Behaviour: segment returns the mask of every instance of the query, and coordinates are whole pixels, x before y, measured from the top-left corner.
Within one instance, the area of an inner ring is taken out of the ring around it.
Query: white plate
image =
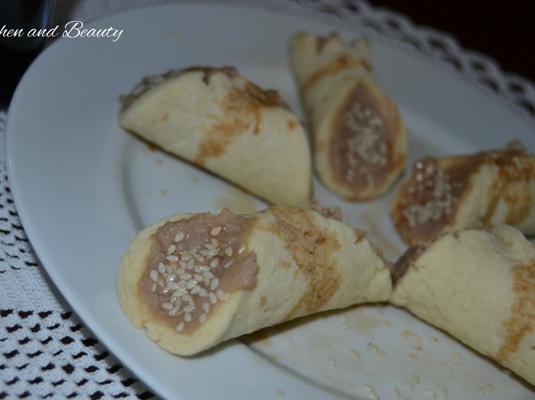
[[[287,41],[298,30],[327,33],[331,26],[272,12],[243,8],[215,6],[172,6],[128,12],[97,21],[95,27],[115,26],[125,30],[119,42],[102,39],[60,40],[39,57],[26,74],[15,95],[9,113],[7,142],[9,177],[21,219],[41,262],[71,305],[100,339],[135,373],[163,397],[185,399],[284,399],[374,398],[370,387],[382,398],[447,399],[441,392],[447,390],[448,399],[474,398],[522,400],[534,397],[532,391],[445,335],[421,323],[404,312],[391,307],[368,307],[317,317],[271,333],[271,337],[245,345],[237,340],[198,357],[186,359],[168,355],[127,322],[117,303],[114,286],[118,261],[138,230],[164,216],[178,212],[216,210],[225,205],[240,210],[262,207],[261,203],[217,179],[160,152],[153,150],[120,129],[117,123],[118,95],[128,92],[141,77],[192,64],[236,65],[245,75],[264,86],[278,88],[294,110],[301,110],[287,60]],[[505,106],[502,101],[421,59],[376,41],[373,45],[373,61],[382,87],[398,102],[409,129],[411,158],[499,147],[516,137],[535,150],[534,125]],[[340,205],[348,223],[368,229],[389,257],[397,257],[403,248],[388,219],[386,199],[359,205],[342,203],[316,184],[316,194],[325,205]],[[355,33],[343,32],[347,39]]]

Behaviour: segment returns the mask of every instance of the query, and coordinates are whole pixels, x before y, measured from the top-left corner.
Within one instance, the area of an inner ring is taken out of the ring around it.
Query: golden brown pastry
[[[397,271],[394,275],[397,281],[392,296],[391,302],[405,308],[421,319],[447,332],[473,349],[511,370],[531,384],[535,386],[535,247],[515,228],[503,225],[498,227],[485,229],[468,229],[442,235],[428,246],[412,247],[396,264]]]
[[[155,144],[168,152],[204,168],[277,205],[304,205],[311,195],[311,163],[307,138],[299,119],[289,110],[276,91],[262,89],[240,75],[235,68],[193,67],[143,79],[130,95],[121,97],[120,125],[126,129]]]
[[[394,102],[379,90],[369,59],[369,43],[363,39],[356,40],[345,46],[336,34],[321,37],[306,33],[299,33],[293,37],[291,44],[291,54],[293,70],[299,86],[302,100],[314,138],[313,144],[315,167],[319,176],[328,189],[349,200],[362,200],[378,197],[386,191],[403,169],[405,163],[407,142],[404,124]]]
[[[502,150],[469,155],[435,158],[427,158],[416,162],[409,178],[401,184],[396,193],[392,208],[392,219],[397,230],[404,241],[408,244],[424,243],[434,239],[441,233],[468,227],[476,227],[505,223],[516,227],[528,235],[535,234],[535,158],[517,145],[511,145]]]
[[[181,355],[192,355],[212,347],[225,340],[292,319],[322,311],[346,307],[355,304],[388,300],[391,292],[389,265],[361,232],[355,230],[334,219],[323,217],[317,212],[294,208],[270,208],[254,214],[238,215],[225,210],[219,214],[190,214],[171,217],[145,229],[135,238],[123,259],[118,274],[118,294],[123,310],[135,326],[146,328],[148,335],[166,350]]]

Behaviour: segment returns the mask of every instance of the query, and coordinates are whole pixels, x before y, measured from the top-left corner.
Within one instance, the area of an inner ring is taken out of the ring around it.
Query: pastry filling
[[[426,241],[433,238],[442,231],[443,227],[452,221],[472,173],[483,164],[494,165],[498,170],[499,177],[495,181],[489,194],[490,198],[487,212],[480,222],[487,224],[491,221],[498,203],[503,198],[509,206],[509,212],[506,223],[510,223],[516,219],[522,220],[529,213],[531,201],[527,183],[531,180],[534,174],[531,162],[527,160],[529,156],[521,146],[513,142],[502,150],[480,153],[468,156],[461,156],[447,160],[448,166],[439,166],[437,160],[431,158],[418,161],[415,165],[408,183],[403,186],[394,213],[395,222],[403,237]],[[526,182],[524,191],[511,192],[508,186],[520,182]]]
[[[416,162],[409,181],[403,188],[403,192],[397,205],[400,213],[398,217],[399,228],[404,231],[406,236],[410,236],[426,240],[433,237],[440,232],[443,226],[451,221],[462,193],[466,186],[468,177],[474,163],[469,160],[461,160],[452,164],[450,168],[440,168],[435,159],[430,158],[421,160]]]
[[[387,176],[392,157],[391,129],[380,109],[379,101],[363,83],[359,83],[348,99],[335,122],[334,135],[330,149],[330,161],[337,180],[352,188],[356,192],[365,189],[370,189],[381,184]]]
[[[224,209],[220,214],[200,214],[180,221],[168,222],[158,229],[152,237],[152,246],[147,267],[138,284],[140,296],[146,301],[154,315],[181,333],[190,334],[208,319],[214,309],[227,298],[229,293],[239,290],[249,290],[255,287],[258,268],[255,253],[247,249],[245,244],[256,219],[250,216],[236,215]]]

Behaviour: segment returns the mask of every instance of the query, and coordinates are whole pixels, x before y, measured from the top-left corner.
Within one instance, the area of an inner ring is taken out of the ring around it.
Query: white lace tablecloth
[[[137,397],[144,399],[155,397],[147,387],[116,360],[83,324],[55,288],[37,259],[19,221],[6,174],[4,145],[6,114],[0,111],[0,398],[118,398]],[[345,28],[349,27],[379,40],[384,40],[425,56],[437,65],[463,77],[466,81],[502,98],[503,102],[528,118],[535,118],[535,85],[516,75],[504,74],[493,61],[479,54],[461,49],[455,40],[449,36],[431,29],[415,27],[406,17],[388,11],[374,8],[365,2],[342,0],[287,0],[251,1],[241,0],[232,2],[273,9],[327,21]],[[163,0],[73,1],[58,2],[55,15],[57,23],[78,19],[86,21],[125,9],[154,4],[173,3]],[[223,3],[219,1],[203,0],[202,3]]]

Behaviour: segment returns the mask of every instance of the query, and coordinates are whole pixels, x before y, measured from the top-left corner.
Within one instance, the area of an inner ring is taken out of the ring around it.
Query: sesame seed
[[[211,282],[210,287],[211,290],[215,290],[219,285],[219,280],[218,278],[214,278]]]
[[[192,255],[190,253],[184,252],[185,253],[181,253],[181,261],[182,259],[185,263],[186,262],[192,259]]]
[[[193,288],[198,286],[198,282],[194,280],[189,280],[191,281],[188,281],[186,288],[190,290],[193,289]]]
[[[208,313],[210,309],[210,304],[208,302],[204,302],[202,306],[203,309],[205,313]]]
[[[409,398],[403,395],[401,391],[397,388],[395,388],[394,391],[394,393],[399,400],[410,400]]]
[[[202,288],[201,287],[198,293],[199,297],[207,297],[208,295],[208,293],[206,289]]]
[[[196,286],[192,288],[190,292],[192,294],[190,295],[194,295],[197,294],[200,290],[200,286]]]
[[[208,272],[203,272],[203,276],[206,280],[210,280],[210,279],[214,278],[213,272],[212,274],[210,271],[206,271]]]
[[[175,236],[174,240],[176,243],[180,242],[185,238],[185,234],[183,232],[179,231],[178,231]]]
[[[441,385],[437,385],[437,389],[440,394],[442,398],[441,400],[448,400],[448,396],[447,389],[445,386]]]
[[[211,260],[210,265],[211,268],[217,268],[219,264],[219,259],[217,258],[215,258]]]
[[[245,246],[243,245],[241,245],[238,251],[238,254],[242,254],[245,250]]]
[[[210,234],[213,236],[218,236],[222,229],[221,227],[215,227],[211,229]]]
[[[197,253],[192,256],[194,257],[196,261],[201,262],[201,263],[205,261],[205,257],[203,255],[199,254],[198,255]]]
[[[198,319],[201,324],[205,322],[207,317],[206,314],[205,315],[204,313],[200,315]]]
[[[168,312],[168,315],[171,316],[176,316],[178,313],[180,309],[180,307],[176,306]]]
[[[201,274],[197,273],[196,272],[193,276],[196,281],[201,282],[203,281],[203,276]]]
[[[170,303],[166,303],[168,302],[161,304],[161,307],[165,310],[171,310],[173,307],[174,306]]]
[[[219,289],[217,289],[216,294],[218,298],[218,299],[222,300],[226,295],[226,294],[223,290]]]
[[[180,275],[180,279],[184,281],[188,281],[192,279],[192,275],[188,273],[187,273]]]
[[[151,292],[154,292],[155,291],[157,286],[155,282],[153,282],[151,286]]]
[[[213,248],[208,251],[208,255],[209,257],[213,257],[213,256],[217,255],[218,250],[215,248]]]
[[[166,272],[166,270],[165,266],[161,261],[158,265],[158,272],[162,274]]]
[[[169,293],[172,289],[170,287],[166,287],[164,288],[162,293],[165,295]]]
[[[182,300],[189,303],[189,302],[193,301],[193,300],[192,296],[186,293],[187,294],[182,295]]]
[[[184,328],[184,322],[180,322],[176,327],[176,331],[179,332],[181,332]]]
[[[209,295],[209,300],[211,304],[215,304],[217,303],[217,299],[216,295],[212,292],[210,292]]]
[[[363,385],[364,388],[368,393],[371,399],[372,400],[380,400],[380,398],[375,391],[375,390],[372,386],[368,385],[364,384],[366,385]]]
[[[191,313],[195,308],[196,307],[192,304],[187,305],[189,306],[184,307],[184,312],[187,313]]]
[[[489,383],[479,387],[479,393],[482,395],[484,395],[495,390],[495,386],[493,384]]]
[[[176,247],[174,244],[172,244],[168,247],[167,252],[168,256],[169,255],[175,252],[177,248]]]
[[[218,239],[214,238],[212,238],[211,241],[212,246],[216,247],[216,249],[219,245],[219,243]]]
[[[233,263],[233,260],[230,260],[224,264],[223,267],[225,269],[229,268]]]
[[[150,271],[150,276],[151,280],[156,281],[158,280],[158,271],[153,269],[153,270]]]
[[[225,255],[227,255],[227,256],[231,257],[233,253],[233,249],[231,247],[227,247],[225,250]]]
[[[166,260],[170,262],[178,262],[179,259],[178,258],[176,255],[170,255],[166,257]]]
[[[370,341],[366,347],[366,350],[370,351],[381,357],[384,357],[386,354],[380,349],[378,345]]]
[[[191,321],[191,314],[187,312],[185,312],[184,317],[184,321],[189,322]]]

